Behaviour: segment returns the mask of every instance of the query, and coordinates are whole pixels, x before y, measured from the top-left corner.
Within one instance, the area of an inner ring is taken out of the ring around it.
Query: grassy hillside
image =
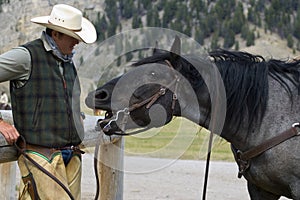
[[[133,136],[126,137],[125,142],[125,151],[126,155],[136,156],[151,157],[167,158],[176,159],[188,159],[193,160],[206,159],[208,144],[209,136],[209,132],[203,128],[203,129],[197,125],[185,119],[181,118],[177,118],[163,128],[156,129],[152,129],[146,132]],[[215,135],[213,146],[212,155],[211,159],[216,160],[233,161],[234,159],[230,149],[230,144],[223,139]]]
[[[230,48],[239,50],[243,42],[247,47],[256,45],[257,39],[267,32],[278,35],[281,39],[285,41],[287,46],[295,51],[300,49],[299,41],[300,37],[299,31],[300,27],[300,4],[298,0],[247,0],[190,0],[186,1],[168,0],[167,1],[161,0],[131,0],[127,1],[121,0],[105,0],[105,6],[104,13],[99,13],[97,20],[95,22],[98,32],[99,42],[128,28],[128,21],[131,28],[152,27],[157,27],[168,28],[183,33],[188,36],[192,37],[202,45],[205,45],[208,50],[219,48]]]

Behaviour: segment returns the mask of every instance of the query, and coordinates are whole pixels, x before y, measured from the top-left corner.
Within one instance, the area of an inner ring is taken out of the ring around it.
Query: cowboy
[[[80,107],[80,85],[72,58],[74,53],[74,46],[80,42],[89,43],[95,42],[97,38],[96,31],[92,23],[82,16],[82,12],[76,8],[63,4],[53,6],[50,16],[44,16],[31,19],[33,23],[47,27],[42,33],[41,38],[34,40],[0,55],[0,82],[10,81],[10,89],[14,126],[7,123],[1,118],[0,123],[0,131],[9,144],[15,144],[21,153],[18,159],[18,163],[22,177],[19,192],[19,199],[81,199],[81,152],[78,146],[82,141],[84,136],[83,123]]]

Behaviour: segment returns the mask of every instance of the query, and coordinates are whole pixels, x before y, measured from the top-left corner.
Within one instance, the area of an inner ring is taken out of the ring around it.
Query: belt
[[[61,151],[62,150],[71,150],[77,153],[84,154],[85,152],[81,150],[79,146],[69,146],[54,148],[41,146],[39,145],[28,144],[27,142],[25,145],[24,141],[20,140],[18,144],[18,145],[21,149],[29,151],[33,151],[39,153],[43,155],[48,159],[51,160],[54,153],[57,153]]]

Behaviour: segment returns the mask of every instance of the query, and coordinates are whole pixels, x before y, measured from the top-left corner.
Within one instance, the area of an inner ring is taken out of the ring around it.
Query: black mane
[[[244,115],[248,115],[248,129],[255,121],[260,123],[265,113],[268,99],[268,92],[269,88],[268,83],[268,75],[272,77],[280,83],[290,96],[292,101],[292,90],[288,83],[289,80],[300,92],[300,61],[298,60],[287,61],[272,59],[266,61],[262,56],[254,55],[244,52],[220,50],[217,50],[209,53],[212,58],[213,58],[215,63],[218,67],[223,78],[226,90],[227,98],[227,122],[233,122],[237,124],[237,129],[242,120]]]
[[[244,52],[233,52],[222,50],[218,50],[216,51],[210,52],[210,56],[212,57],[220,72],[223,79],[226,91],[227,101],[227,106],[226,123],[234,125],[236,132],[243,121],[248,122],[248,130],[255,122],[261,122],[263,116],[266,110],[268,98],[268,67],[267,63],[263,57],[254,55]],[[244,120],[246,115],[248,119]]]
[[[218,68],[223,79],[226,91],[227,99],[227,104],[226,123],[231,124],[236,131],[237,131],[246,116],[246,120],[249,129],[254,123],[260,123],[265,113],[267,105],[269,88],[268,83],[268,76],[271,76],[281,84],[292,98],[292,90],[287,82],[289,81],[300,90],[300,60],[293,60],[290,62],[273,59],[267,61],[261,56],[239,51],[229,51],[220,49],[215,51],[210,52],[209,55]],[[143,59],[133,64],[136,66],[149,63],[159,63],[168,60],[175,66],[182,66],[177,69],[190,81],[194,88],[196,88],[204,82],[201,76],[193,66],[186,60],[182,57],[175,60],[181,63],[174,63],[174,59],[172,59],[172,53],[168,52],[162,52]]]

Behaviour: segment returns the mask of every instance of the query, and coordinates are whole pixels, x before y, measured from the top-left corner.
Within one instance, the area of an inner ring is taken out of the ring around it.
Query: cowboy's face
[[[62,33],[55,31],[52,32],[52,37],[56,43],[59,49],[62,54],[67,55],[71,54],[74,48],[79,42],[78,40],[72,37]]]

